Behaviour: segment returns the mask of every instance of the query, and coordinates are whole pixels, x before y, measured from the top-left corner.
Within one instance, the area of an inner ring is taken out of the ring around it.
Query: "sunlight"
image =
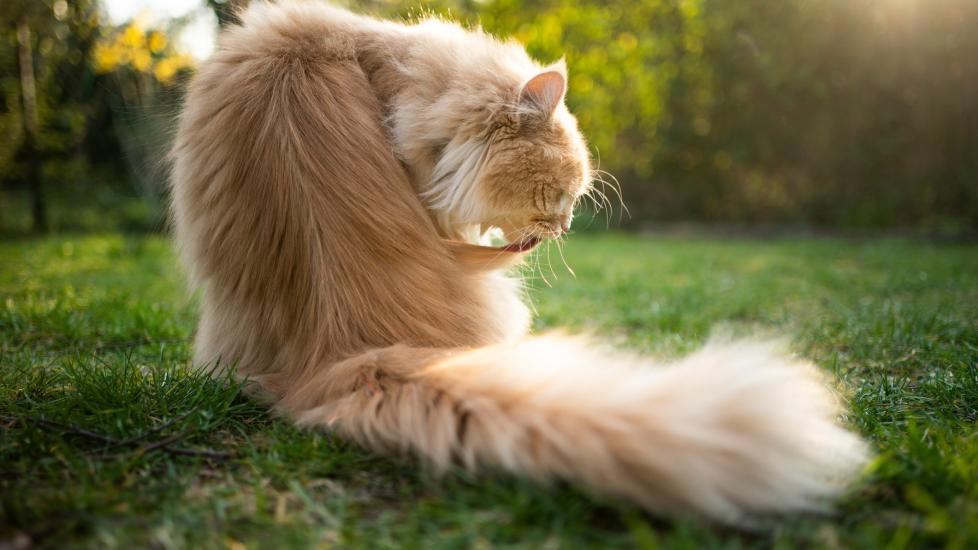
[[[181,17],[189,18],[187,24],[179,31],[177,40],[180,45],[180,50],[188,53],[198,60],[206,59],[213,52],[216,40],[217,22],[215,15],[201,0],[101,0],[111,22],[117,25],[138,18],[144,18],[150,23],[159,23],[165,20]]]

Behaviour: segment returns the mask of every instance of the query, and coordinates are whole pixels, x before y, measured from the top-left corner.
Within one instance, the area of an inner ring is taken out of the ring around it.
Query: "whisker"
[[[550,249],[552,240],[548,240],[546,244],[546,254],[548,266],[550,272],[553,276],[555,281],[559,278],[558,277],[555,272],[552,265],[551,258]]]
[[[534,251],[533,256],[534,266],[536,270],[539,274],[542,281],[549,287],[553,286],[550,281],[546,278],[545,274],[542,268],[542,260],[541,262],[539,251]],[[527,236],[531,234],[531,228],[527,228],[523,230],[523,234]]]
[[[591,193],[593,192],[593,187],[586,192],[583,197],[591,201],[595,212],[600,212],[604,208],[602,204],[598,203],[598,201],[593,197]]]
[[[597,200],[594,195],[601,199],[602,207],[599,211],[603,210],[605,212],[606,222],[606,227],[610,227],[610,213],[612,210],[610,200],[605,193],[604,193],[596,187],[592,187],[588,192],[593,200],[597,203]]]
[[[595,168],[592,172],[598,182],[599,180],[602,184],[611,188],[617,196],[621,207],[621,212],[632,217],[627,207],[624,202],[621,190],[621,185],[616,176],[609,172]],[[606,176],[612,180],[609,182],[602,177]],[[620,212],[619,221],[621,221],[621,214]]]
[[[535,261],[535,266],[540,278],[547,286],[552,288],[552,284],[546,277],[543,271],[542,267],[542,263],[538,255],[534,257]]]
[[[563,247],[563,239],[559,239],[557,242],[557,249],[562,262],[567,270],[573,278],[576,278],[576,274],[573,269],[569,266],[568,262],[567,262],[562,249]]]

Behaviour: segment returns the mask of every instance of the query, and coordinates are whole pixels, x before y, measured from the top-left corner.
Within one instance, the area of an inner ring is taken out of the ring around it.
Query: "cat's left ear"
[[[519,96],[519,101],[521,105],[537,111],[546,116],[551,116],[563,99],[566,92],[566,62],[562,59],[556,63],[532,78],[522,86]]]

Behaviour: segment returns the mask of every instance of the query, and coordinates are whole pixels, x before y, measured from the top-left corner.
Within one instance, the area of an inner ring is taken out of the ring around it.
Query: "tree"
[[[41,171],[41,160],[37,152],[38,130],[38,120],[35,79],[34,74],[30,19],[28,14],[24,12],[17,24],[18,58],[22,107],[22,117],[24,133],[23,149],[27,164],[27,177],[31,200],[32,222],[32,233],[43,233],[47,231],[47,220]]]
[[[9,22],[9,26],[1,27],[0,54],[5,47],[12,47],[12,58],[16,60],[16,86],[9,86],[0,77],[0,123],[6,131],[14,129],[8,124],[14,113],[19,123],[17,131],[4,136],[11,139],[0,151],[0,176],[16,175],[24,183],[30,197],[32,231],[39,233],[47,230],[49,221],[46,197],[51,187],[49,164],[56,159],[62,160],[76,150],[85,134],[85,113],[92,108],[85,91],[88,54],[98,28],[96,0],[9,0],[0,4],[0,21]],[[10,160],[17,160],[16,166],[10,167]],[[14,155],[8,156],[9,151],[17,151]]]

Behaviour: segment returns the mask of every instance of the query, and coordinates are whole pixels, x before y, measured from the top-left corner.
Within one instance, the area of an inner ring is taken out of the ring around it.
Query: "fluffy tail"
[[[866,452],[861,440],[837,424],[838,403],[810,364],[788,358],[769,343],[713,344],[672,364],[655,365],[619,354],[599,354],[582,341],[559,336],[544,336],[475,350],[451,352],[400,347],[382,348],[336,364],[298,386],[302,388],[280,403],[303,424],[329,426],[376,450],[412,450],[441,470],[456,461],[471,469],[485,465],[540,479],[561,478],[581,483],[596,492],[621,497],[661,514],[696,513],[724,523],[743,524],[766,515],[823,508],[865,462]]]

